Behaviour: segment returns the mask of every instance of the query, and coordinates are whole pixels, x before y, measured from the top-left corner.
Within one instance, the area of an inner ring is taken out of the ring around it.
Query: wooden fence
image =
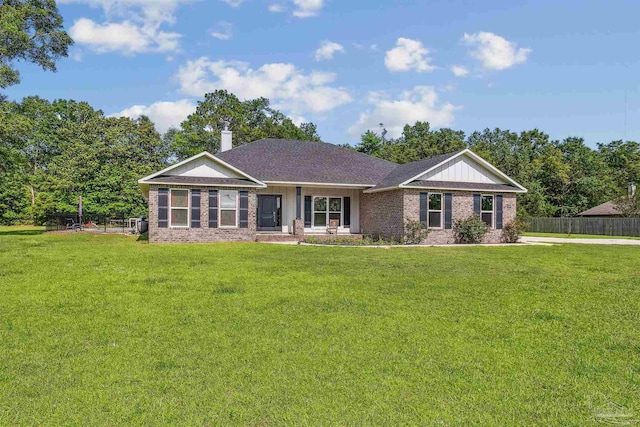
[[[598,218],[576,217],[568,218],[565,217],[561,218],[530,218],[526,220],[528,224],[527,231],[532,232],[569,234],[586,234],[597,235],[620,236],[633,236],[640,237],[640,218]]]

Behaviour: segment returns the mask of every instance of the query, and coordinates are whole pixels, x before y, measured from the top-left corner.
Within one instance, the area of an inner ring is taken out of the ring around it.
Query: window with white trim
[[[481,218],[483,222],[493,229],[494,226],[494,195],[481,195]]]
[[[429,193],[428,196],[428,204],[427,202],[428,214],[427,216],[428,220],[428,228],[442,228],[443,202],[443,197],[442,193]]]
[[[219,227],[236,228],[238,223],[238,191],[232,190],[219,190]]]
[[[341,219],[342,215],[342,198],[337,198],[329,198],[329,204],[328,225],[333,221],[337,221],[337,225],[340,226],[343,224]]]
[[[312,227],[325,227],[329,224],[331,220],[337,221],[338,226],[342,226],[343,204],[343,197],[313,196],[313,220]]]
[[[313,202],[313,227],[323,227],[327,225],[327,197],[314,197]]]
[[[189,213],[189,190],[185,189],[170,189],[170,227],[188,227]]]

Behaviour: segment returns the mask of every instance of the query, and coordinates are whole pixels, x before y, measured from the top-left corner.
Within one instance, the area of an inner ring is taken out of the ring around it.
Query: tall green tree
[[[608,144],[598,144],[598,151],[604,160],[612,170],[612,178],[614,179],[617,189],[618,195],[625,195],[630,182],[640,183],[640,144],[633,141],[619,141],[613,141]]]
[[[362,135],[360,143],[355,146],[355,150],[401,164],[456,151],[466,148],[464,132],[447,129],[431,130],[429,122],[417,122],[412,125],[405,125],[401,137],[394,139],[387,139],[383,136],[386,131],[382,135],[378,135],[372,131],[367,131]]]
[[[88,104],[69,101],[62,101],[60,109],[65,111],[60,115],[66,119],[59,130],[61,136],[67,143],[61,152],[50,164],[42,196],[37,199],[35,216],[40,219],[50,210],[65,211],[74,210],[79,196],[82,196],[86,211],[99,214],[124,213],[131,215],[143,215],[146,211],[146,205],[137,183],[138,179],[166,166],[168,151],[162,139],[151,121],[145,116],[138,119],[104,117],[103,112],[94,110]]]
[[[15,61],[27,61],[38,65],[45,70],[56,71],[56,60],[68,56],[68,49],[73,43],[72,38],[63,30],[63,20],[58,11],[55,0],[1,0],[0,7],[0,88],[5,88],[20,82],[20,73],[15,67]]]
[[[617,195],[614,181],[611,175],[611,170],[602,157],[594,150],[586,146],[582,138],[570,137],[554,144],[562,153],[563,161],[568,167],[568,181],[564,198],[564,207],[568,215],[574,215],[594,206],[611,199]]]
[[[361,140],[359,144],[355,146],[356,151],[372,156],[379,157],[382,146],[384,142],[383,138],[372,131],[368,130],[361,136]]]
[[[85,103],[68,100],[58,100],[52,103],[37,97],[27,97],[20,103],[6,103],[2,105],[5,120],[0,121],[0,210],[0,223],[8,223],[30,221],[41,224],[50,212],[75,211],[78,197],[83,196],[86,212],[104,214],[120,212],[138,216],[146,212],[146,206],[137,184],[139,178],[165,167],[169,153],[166,145],[147,116],[136,119],[105,117],[102,112]]]
[[[218,90],[205,95],[204,100],[198,102],[196,112],[192,114],[181,124],[180,129],[168,131],[166,138],[170,138],[171,147],[177,159],[184,159],[203,151],[208,151],[212,153],[219,151],[221,131],[227,126],[233,131],[233,146],[239,146],[266,137],[299,140],[309,140],[316,141],[320,139],[315,125],[311,123],[306,123],[296,126],[291,119],[271,107],[268,99],[263,98],[241,101],[234,95],[224,90]]]

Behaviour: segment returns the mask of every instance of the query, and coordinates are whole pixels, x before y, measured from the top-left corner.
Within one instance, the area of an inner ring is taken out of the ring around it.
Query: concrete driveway
[[[635,245],[640,246],[640,240],[608,238],[606,239],[572,238],[548,237],[540,237],[524,236],[520,238],[522,243],[567,243],[588,244],[611,245]]]

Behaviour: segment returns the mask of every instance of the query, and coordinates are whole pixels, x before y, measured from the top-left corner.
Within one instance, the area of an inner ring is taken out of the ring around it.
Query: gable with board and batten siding
[[[487,168],[467,156],[460,156],[447,162],[420,176],[415,180],[434,181],[441,181],[464,182],[476,183],[499,184],[508,184],[507,180],[498,176]]]

